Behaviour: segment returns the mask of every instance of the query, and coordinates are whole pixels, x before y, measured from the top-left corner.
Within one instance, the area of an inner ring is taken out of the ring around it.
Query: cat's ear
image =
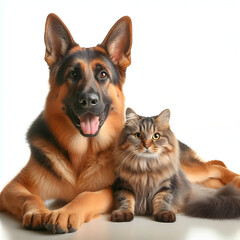
[[[69,50],[73,47],[77,45],[74,41],[72,36],[69,30],[57,15],[50,13],[52,14],[49,14],[46,21],[45,30],[45,34],[44,38],[46,47],[45,59],[48,65],[51,66],[56,62],[62,58],[67,52]]]
[[[131,108],[127,108],[126,111],[126,121],[138,119],[139,117]]]
[[[168,109],[166,109],[160,113],[155,119],[156,122],[162,127],[167,127],[165,128],[169,127],[170,115],[170,110]]]
[[[114,63],[118,65],[124,69],[130,65],[131,61],[131,57],[132,35],[132,23],[130,17],[126,16],[118,20],[111,29],[100,46],[104,47],[107,51],[110,57]]]

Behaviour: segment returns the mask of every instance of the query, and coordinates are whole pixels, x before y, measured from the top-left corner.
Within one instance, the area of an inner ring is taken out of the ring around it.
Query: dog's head
[[[96,136],[107,119],[112,117],[112,121],[117,120],[118,112],[124,112],[124,97],[122,91],[122,86],[125,80],[125,75],[126,69],[131,63],[132,27],[130,17],[122,17],[111,29],[101,44],[92,48],[82,48],[74,41],[72,36],[67,28],[61,20],[55,14],[51,14],[47,17],[45,32],[45,40],[46,50],[45,59],[49,66],[50,70],[50,90],[46,106],[48,115],[61,116],[65,115],[73,126],[80,131],[83,136],[88,137]]]

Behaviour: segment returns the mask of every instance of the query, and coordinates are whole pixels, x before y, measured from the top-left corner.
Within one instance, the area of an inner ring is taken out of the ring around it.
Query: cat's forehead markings
[[[139,124],[139,130],[142,132],[151,132],[155,131],[155,127],[154,120],[152,118],[148,117],[144,118],[142,118]]]

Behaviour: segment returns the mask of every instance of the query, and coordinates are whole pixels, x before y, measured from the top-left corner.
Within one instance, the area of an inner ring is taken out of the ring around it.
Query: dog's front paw
[[[174,222],[176,221],[176,217],[174,212],[170,211],[162,211],[158,213],[153,215],[155,221],[162,222]]]
[[[49,214],[45,216],[44,225],[48,232],[61,234],[62,233],[70,233],[76,231],[80,226],[83,222],[83,221],[80,216],[76,214],[70,213],[64,210],[54,210]]]
[[[132,220],[133,220],[134,216],[132,212],[125,210],[115,210],[114,212],[113,210],[111,217],[111,221],[116,222],[128,222]]]
[[[46,216],[51,212],[47,209],[38,209],[34,211],[33,210],[31,211],[26,212],[23,217],[23,225],[26,229],[35,230],[46,230],[45,225],[44,227],[44,222],[45,216]]]

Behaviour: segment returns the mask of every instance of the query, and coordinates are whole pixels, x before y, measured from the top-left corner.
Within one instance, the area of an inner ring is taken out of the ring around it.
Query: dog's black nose
[[[79,99],[80,104],[82,108],[93,108],[98,105],[99,102],[99,98],[97,94],[93,93],[84,93],[86,94],[81,94],[81,95]]]

